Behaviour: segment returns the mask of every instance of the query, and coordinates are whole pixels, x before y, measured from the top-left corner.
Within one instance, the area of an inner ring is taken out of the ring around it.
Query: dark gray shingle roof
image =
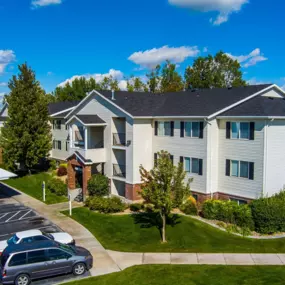
[[[102,124],[106,123],[105,121],[101,119],[98,115],[76,115],[77,118],[85,124]]]
[[[204,89],[193,91],[188,91],[159,94],[155,94],[142,92],[129,92],[119,91],[115,92],[115,100],[112,102],[117,105],[133,116],[208,116],[221,110],[264,89],[271,85],[267,84],[265,85],[254,85],[244,87],[224,88]],[[112,91],[99,91],[102,95],[111,100],[112,96]]]
[[[74,107],[79,104],[80,101],[64,101],[66,102],[62,102],[50,103],[48,107],[49,111],[49,114],[52,115],[60,112],[71,108]]]
[[[271,116],[285,116],[285,99],[283,98],[275,98],[262,96],[258,96],[225,112],[220,115],[221,116],[262,116],[266,117]]]

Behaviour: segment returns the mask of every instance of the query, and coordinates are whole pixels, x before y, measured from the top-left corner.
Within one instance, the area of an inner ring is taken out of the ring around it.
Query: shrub
[[[54,193],[59,196],[67,196],[68,193],[67,186],[65,183],[58,179],[54,178],[53,178],[47,182],[47,188],[50,192]]]
[[[56,160],[52,159],[49,161],[49,166],[50,170],[56,170],[57,167]]]
[[[223,221],[224,222],[234,224],[240,227],[244,228],[253,229],[254,225],[251,210],[248,205],[239,205],[235,202],[231,201],[208,200],[203,203],[202,211],[203,217],[207,219]]]
[[[90,197],[86,200],[85,205],[86,206],[91,210],[97,211],[101,213],[115,213],[124,211],[126,209],[126,205],[122,202],[120,198],[116,197],[109,198],[105,198],[97,196],[93,196],[95,197]]]
[[[144,208],[143,205],[144,204],[135,203],[130,205],[130,210],[133,212],[138,212]]]
[[[280,193],[272,197],[268,198],[261,198],[252,202],[250,205],[254,222],[255,228],[256,231],[263,234],[270,234],[278,232],[285,232],[285,191],[281,191]]]
[[[193,198],[192,200],[191,198],[189,199],[181,205],[180,210],[184,213],[188,215],[198,215],[198,210],[196,200]]]
[[[61,167],[65,167],[67,170],[68,164],[66,163],[62,163],[58,166]]]
[[[67,168],[64,166],[60,166],[57,171],[57,176],[60,177],[68,175],[67,174]]]
[[[107,196],[109,193],[109,179],[105,176],[101,174],[97,174],[95,175],[94,175],[89,179],[87,188],[90,196],[98,196],[102,197],[103,196]]]

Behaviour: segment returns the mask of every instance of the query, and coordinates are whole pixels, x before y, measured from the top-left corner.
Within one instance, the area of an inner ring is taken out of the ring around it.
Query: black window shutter
[[[254,122],[250,122],[250,140],[254,140],[255,138],[255,123]]]
[[[171,135],[173,138],[174,134],[174,121],[171,121]]]
[[[154,166],[157,166],[157,160],[158,156],[157,153],[154,153]]]
[[[105,168],[105,164],[103,163],[102,162],[101,167],[102,175],[106,174],[105,173],[104,168]]]
[[[205,122],[200,122],[199,137],[201,139],[203,139],[204,123]]]
[[[226,160],[226,176],[230,176],[230,167],[231,161],[230,160]]]
[[[231,122],[227,122],[226,125],[226,139],[230,139],[231,137]]]
[[[155,136],[159,135],[158,134],[158,121],[155,121]]]
[[[199,159],[199,175],[203,175],[203,160],[201,159]]]
[[[172,155],[170,155],[170,160],[172,161],[172,165],[174,162],[174,156]]]
[[[181,121],[180,124],[180,137],[184,137],[185,125],[184,121]]]
[[[254,164],[255,163],[251,162],[249,164],[249,178],[250,180],[254,180]]]
[[[55,129],[55,120],[53,120],[53,129]]]

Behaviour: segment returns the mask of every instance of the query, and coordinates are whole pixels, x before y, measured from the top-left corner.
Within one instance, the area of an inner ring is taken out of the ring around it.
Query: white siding
[[[218,192],[218,180],[219,152],[219,128],[218,123],[216,119],[215,119],[208,122],[207,127],[208,138],[207,143],[207,150],[208,148],[207,157],[207,193],[213,193]]]
[[[139,170],[140,165],[141,165],[148,170],[152,169],[153,165],[153,156],[152,147],[153,135],[152,120],[148,119],[143,119],[139,120],[135,120],[133,130],[133,142],[132,140],[134,154],[133,157],[133,176],[134,184],[140,183],[141,181]]]
[[[283,98],[284,96],[284,94],[283,94],[279,91],[275,89],[274,89],[270,90],[271,91],[264,93],[266,94],[264,94],[260,96],[268,97],[279,98]]]
[[[174,120],[174,137],[167,137],[153,136],[153,154],[163,150],[167,151],[174,156],[174,164],[178,164],[180,160],[180,156],[187,157],[203,159],[203,174],[202,176],[195,174],[187,174],[187,178],[195,178],[191,184],[191,190],[202,193],[206,193],[207,181],[207,126],[204,127],[204,139],[186,137],[182,138],[180,136],[180,120]]]
[[[124,113],[116,108],[111,104],[98,95],[94,95],[82,105],[80,109],[75,113],[81,115],[97,115],[107,123],[107,125],[104,130],[104,146],[107,152],[106,157],[107,162],[105,165],[105,173],[110,179],[113,175],[113,163],[117,163],[111,160],[114,158],[112,146],[113,142],[113,135],[114,127],[113,118],[121,117],[122,118],[126,118],[126,140],[130,140],[133,141],[133,120]],[[129,147],[125,147],[126,157],[126,180],[132,182],[133,180],[133,159],[132,155],[133,153],[133,149],[132,143]],[[70,116],[74,115],[74,111]]]
[[[265,142],[265,153],[267,153],[265,160],[265,168],[264,193],[265,196],[270,196],[280,191],[284,187],[285,183],[285,151],[284,147],[285,141],[285,120],[277,120],[273,121],[267,121],[268,126],[266,129],[267,139]]]
[[[218,191],[224,193],[254,199],[258,198],[262,195],[263,181],[263,171],[264,149],[264,121],[255,121],[255,140],[242,140],[226,139],[226,121],[231,121],[229,120],[219,120],[219,165],[218,170],[219,174]],[[231,177],[225,176],[226,159],[244,161],[254,162],[254,180],[245,179],[245,178]],[[233,121],[242,121],[240,120],[231,120]]]
[[[52,129],[52,140],[62,141],[61,142],[61,150],[56,149],[52,149],[51,154],[51,158],[57,159],[59,160],[63,160],[63,161],[68,157],[69,153],[70,152],[66,151],[66,143],[68,136],[68,130],[66,130],[64,118],[57,118],[53,120],[61,120],[61,128],[60,130],[56,129]]]

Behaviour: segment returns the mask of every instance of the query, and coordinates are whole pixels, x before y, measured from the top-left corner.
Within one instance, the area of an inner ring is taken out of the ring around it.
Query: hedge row
[[[86,200],[85,205],[87,207],[91,210],[100,212],[101,213],[115,213],[124,211],[126,208],[126,204],[122,202],[120,198],[116,197],[109,198],[105,198],[97,196],[93,196],[95,197],[90,197]]]

